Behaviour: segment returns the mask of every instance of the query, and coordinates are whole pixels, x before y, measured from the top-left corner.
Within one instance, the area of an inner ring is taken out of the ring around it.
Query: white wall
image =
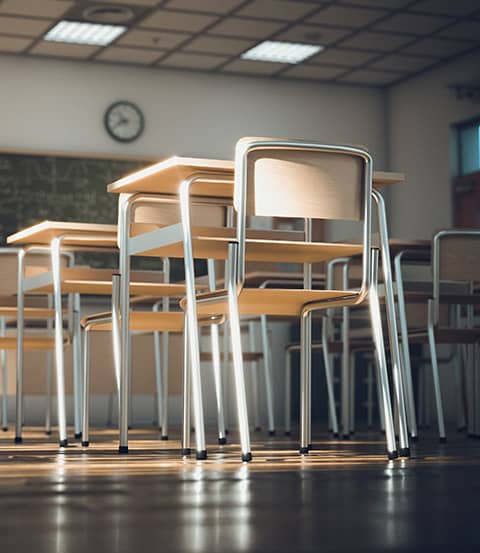
[[[430,238],[435,229],[452,225],[449,141],[450,137],[450,125],[480,114],[480,104],[466,100],[459,101],[447,86],[455,82],[478,82],[480,75],[480,54],[478,52],[394,87],[388,94],[389,160],[390,169],[406,172],[408,184],[390,189],[390,211],[391,235],[406,238]]]

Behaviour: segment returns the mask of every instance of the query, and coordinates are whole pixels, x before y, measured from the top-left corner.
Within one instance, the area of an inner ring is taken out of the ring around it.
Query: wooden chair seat
[[[328,301],[348,297],[353,298],[360,293],[356,291],[283,289],[272,289],[244,288],[238,298],[240,314],[261,315],[300,316],[303,306],[309,303],[320,301]],[[228,300],[222,296],[226,296],[226,290],[197,295],[199,300],[211,299],[207,302],[201,301],[197,304],[198,315],[206,315],[213,313],[224,315],[228,313]],[[181,307],[185,306],[185,300],[181,300]]]
[[[176,312],[134,311],[130,313],[130,331],[153,332],[174,332],[181,333],[184,329],[184,313],[180,311]],[[90,325],[92,330],[101,331],[112,331],[112,325],[111,320],[112,312],[104,312],[88,316],[82,319],[81,323],[84,328]],[[214,317],[207,316],[199,319],[199,324],[219,324],[224,321],[222,316]]]
[[[259,352],[243,352],[243,362],[255,362],[263,359],[263,353]],[[200,352],[200,360],[203,362],[212,362],[213,356],[211,352]],[[233,356],[230,352],[228,356],[229,361],[233,361]],[[223,351],[220,355],[222,362],[225,358]]]
[[[55,349],[55,341],[53,337],[24,337],[24,350],[33,351],[47,351]],[[11,337],[0,337],[0,350],[17,350],[17,338],[13,336]],[[69,343],[67,339],[64,340],[64,345]]]
[[[62,293],[75,293],[95,295],[112,295],[112,276],[116,272],[112,269],[103,269],[83,267],[63,268],[61,272],[62,286]],[[131,271],[130,295],[137,295],[163,297],[181,297],[185,295],[185,286],[181,284],[167,284],[162,282],[163,276],[161,272],[145,271]],[[53,293],[53,275],[51,271],[44,271],[31,276],[39,284],[29,288],[29,293]]]

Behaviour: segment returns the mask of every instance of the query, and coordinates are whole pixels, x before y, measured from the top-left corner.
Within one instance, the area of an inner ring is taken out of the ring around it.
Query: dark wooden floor
[[[76,443],[60,454],[53,440],[49,444],[41,433],[27,428],[25,444],[14,447],[10,433],[2,434],[0,442],[0,552],[34,552],[172,552],[354,552],[397,551],[401,552],[480,551],[480,443],[454,434],[449,444],[439,445],[432,433],[415,445],[412,460],[387,462],[381,436],[364,434],[349,442],[315,441],[315,452],[302,460],[296,453],[297,444],[281,438],[268,439],[262,434],[256,435],[253,463],[240,464],[236,446],[210,447],[208,460],[203,462],[179,458],[179,441],[160,442],[150,431],[132,430],[131,454],[120,457],[116,454],[115,434],[106,430],[92,435],[93,446],[86,452]]]

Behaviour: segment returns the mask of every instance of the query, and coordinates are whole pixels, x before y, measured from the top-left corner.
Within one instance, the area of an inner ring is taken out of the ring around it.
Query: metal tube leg
[[[188,341],[188,334],[186,330],[186,326],[185,324],[183,339],[184,348],[183,355],[183,417],[182,440],[182,456],[190,455],[191,451],[191,378],[190,361]]]
[[[367,424],[369,429],[371,429],[373,425],[373,378],[372,363],[369,361],[367,365]]]
[[[23,287],[25,260],[25,252],[21,249],[18,253],[18,273],[17,296],[17,333],[16,356],[16,409],[15,432],[15,443],[22,443],[23,412],[23,372],[24,350],[24,296]]]
[[[162,346],[161,350],[162,358],[162,400],[161,404],[162,408],[161,419],[162,423],[161,440],[168,440],[168,381],[169,359],[169,332],[162,332]]]
[[[399,316],[402,358],[404,372],[405,390],[407,412],[407,421],[410,432],[410,436],[413,441],[418,440],[418,433],[413,386],[412,372],[410,358],[410,350],[409,346],[406,310],[404,298],[403,281],[401,266],[402,252],[396,256],[394,261],[395,269],[395,278],[397,286],[397,301]]]
[[[83,353],[84,357],[83,378],[83,402],[82,425],[82,447],[89,447],[89,413],[90,391],[89,381],[90,379],[90,330],[87,326],[84,331],[84,349]]]
[[[262,345],[265,376],[265,386],[267,410],[268,432],[271,437],[275,434],[274,414],[273,397],[273,389],[272,374],[271,351],[268,334],[267,315],[261,315],[261,325]]]
[[[256,432],[260,428],[259,405],[259,393],[258,370],[258,363],[254,361],[250,363],[251,375],[252,398],[254,418],[254,426]],[[257,349],[256,342],[256,333],[255,335],[256,324],[253,320],[248,323],[249,350],[254,353]]]
[[[355,370],[355,355],[351,352],[349,361],[350,363],[350,406],[349,411],[350,419],[349,430],[350,434],[354,434],[355,430],[355,375],[356,377]]]
[[[2,427],[3,431],[8,431],[8,375],[6,359],[6,350],[1,350],[2,388]],[[6,331],[6,327],[5,318],[1,316],[0,321],[0,335],[4,338]]]
[[[221,368],[219,336],[218,325],[211,325],[210,328],[211,340],[212,360],[213,372],[217,405],[218,437],[218,443],[221,445],[226,444],[227,441],[225,433],[224,408],[223,401],[223,393]]]
[[[377,366],[377,377],[379,384],[381,395],[381,408],[384,414],[387,452],[389,459],[397,458],[398,454],[396,447],[394,427],[388,379],[387,367],[384,346],[382,326],[380,312],[380,308],[377,291],[377,282],[378,250],[372,250],[372,282],[369,294],[369,305],[373,336],[375,347]]]
[[[228,434],[229,420],[230,415],[229,411],[230,401],[230,369],[229,352],[230,350],[229,345],[229,341],[228,324],[224,322],[223,329],[223,342],[222,346],[223,354],[223,361],[222,365],[224,378],[222,380],[223,387],[225,432]]]
[[[455,383],[456,387],[457,409],[457,431],[462,431],[466,428],[465,408],[463,388],[463,375],[460,351],[458,344],[455,348],[454,361]]]
[[[351,373],[349,365],[350,357],[349,332],[349,328],[348,307],[343,307],[342,336],[343,347],[342,352],[342,373],[341,380],[342,398],[341,402],[342,418],[342,429],[343,439],[349,439],[350,417],[350,401]]]
[[[385,432],[385,423],[383,406],[382,391],[380,386],[380,382],[378,378],[378,371],[377,373],[377,377],[375,378],[377,394],[377,400],[378,408],[380,423],[380,428],[382,432]]]
[[[331,362],[331,358],[328,347],[328,337],[327,318],[325,315],[322,319],[322,350],[324,363],[328,397],[329,415],[331,427],[334,437],[338,437],[339,433],[337,413],[336,410],[333,377],[333,367]]]
[[[292,355],[291,351],[287,348],[285,352],[285,435],[290,437],[291,431],[291,355]]]
[[[310,439],[308,422],[311,417],[311,403],[308,397],[310,391],[309,380],[311,377],[311,350],[309,346],[309,328],[311,320],[308,313],[302,313],[301,320],[300,366],[300,454],[307,454],[310,449]]]
[[[153,332],[154,346],[154,354],[155,370],[156,392],[156,403],[157,413],[156,413],[158,429],[161,433],[162,427],[162,403],[163,399],[162,386],[161,361],[160,340],[160,332]]]
[[[400,348],[399,348],[397,324],[392,274],[391,269],[391,259],[389,246],[385,204],[382,196],[377,190],[373,190],[372,195],[377,205],[378,211],[378,219],[382,256],[382,264],[385,288],[386,308],[393,379],[395,397],[398,408],[400,455],[406,457],[410,456],[404,392],[405,388],[404,383],[404,369],[401,364]]]
[[[74,435],[75,439],[80,439],[82,436],[81,432],[82,422],[82,388],[83,384],[82,379],[82,357],[81,334],[81,326],[80,319],[81,315],[80,306],[80,294],[74,294],[73,300],[74,304],[73,315],[73,331],[72,342],[73,356],[73,384],[74,406]]]
[[[51,429],[52,413],[52,380],[53,358],[52,352],[48,350],[47,354],[46,375],[46,399],[45,422],[45,435],[51,435],[52,431]]]
[[[445,443],[446,439],[445,428],[443,410],[440,383],[439,377],[438,362],[436,352],[435,338],[433,324],[433,303],[430,299],[428,305],[429,313],[428,334],[428,338],[430,351],[432,370],[433,385],[434,391],[438,426],[440,441]]]

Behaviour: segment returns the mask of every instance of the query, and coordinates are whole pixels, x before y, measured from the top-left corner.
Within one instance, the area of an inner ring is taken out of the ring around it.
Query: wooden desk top
[[[213,197],[231,199],[233,195],[234,161],[199,158],[189,158],[175,156],[135,172],[112,183],[107,188],[108,192],[117,193],[146,193],[176,195],[179,191],[180,184],[186,179],[196,173],[210,173],[213,180],[200,181],[192,185],[191,194],[195,196]],[[390,185],[404,182],[405,178],[404,174],[378,171],[373,174],[373,183],[376,189]]]
[[[64,245],[72,245],[76,246],[85,245],[116,248],[117,244],[117,226],[104,224],[50,221],[47,220],[22,230],[12,235],[7,238],[7,243],[16,245],[35,244],[48,245],[55,238],[66,234],[74,236],[78,234],[78,239],[69,239],[65,240]]]

